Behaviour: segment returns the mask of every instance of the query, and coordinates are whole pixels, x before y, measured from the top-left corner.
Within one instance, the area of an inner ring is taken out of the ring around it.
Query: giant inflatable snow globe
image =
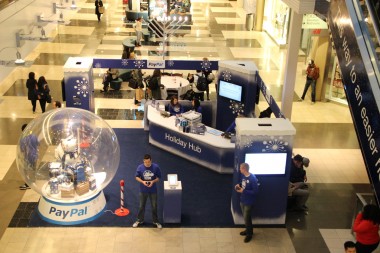
[[[117,138],[112,128],[102,119],[93,113],[85,110],[74,108],[63,108],[49,111],[31,121],[23,131],[18,144],[16,162],[20,173],[27,184],[42,196],[38,209],[40,216],[46,221],[57,224],[68,225],[83,223],[93,220],[100,216],[106,205],[105,197],[102,190],[109,184],[118,169],[120,157],[120,150]]]

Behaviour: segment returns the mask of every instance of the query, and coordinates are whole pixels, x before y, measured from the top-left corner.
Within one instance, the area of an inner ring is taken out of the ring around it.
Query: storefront
[[[265,2],[264,11],[263,30],[267,32],[275,41],[280,47],[287,44],[288,31],[290,16],[290,8],[280,0],[267,0]]]

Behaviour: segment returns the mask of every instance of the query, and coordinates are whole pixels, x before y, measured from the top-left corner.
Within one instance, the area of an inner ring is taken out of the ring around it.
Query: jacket
[[[367,245],[375,244],[379,242],[380,238],[378,232],[379,228],[379,224],[374,224],[372,221],[368,220],[364,220],[362,216],[362,213],[359,213],[356,218],[354,222],[353,229],[354,232],[356,232],[356,240],[361,243]]]

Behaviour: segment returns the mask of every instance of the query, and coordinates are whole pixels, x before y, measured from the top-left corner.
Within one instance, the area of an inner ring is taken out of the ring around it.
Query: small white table
[[[166,87],[163,89],[161,89],[161,98],[166,99],[168,95],[168,91],[173,91],[177,93],[178,97],[185,94],[190,88],[191,88],[188,80],[184,78],[177,76],[161,76],[161,83]]]

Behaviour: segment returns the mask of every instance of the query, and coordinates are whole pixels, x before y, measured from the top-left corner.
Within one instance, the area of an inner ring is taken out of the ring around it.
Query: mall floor
[[[69,56],[85,56],[99,58],[120,58],[122,51],[121,40],[135,36],[130,24],[123,23],[124,7],[121,0],[104,1],[107,11],[98,24],[94,11],[94,1],[76,1],[81,9],[73,13],[69,27],[60,25],[50,37],[55,37],[54,42],[42,42],[25,58],[35,62],[31,67],[18,67],[0,83],[0,155],[0,200],[0,253],[55,252],[156,252],[285,252],[320,252],[343,252],[343,241],[353,239],[350,229],[356,200],[355,192],[370,192],[370,187],[348,107],[330,102],[321,102],[311,105],[309,93],[304,102],[298,102],[306,78],[301,71],[305,68],[303,56],[299,61],[291,120],[297,131],[294,144],[294,152],[310,158],[311,163],[307,171],[311,194],[308,203],[309,211],[304,213],[288,213],[286,226],[273,228],[263,227],[255,228],[253,240],[249,243],[243,243],[243,239],[239,234],[241,228],[165,228],[161,229],[149,228],[110,228],[106,227],[28,228],[26,224],[18,226],[9,225],[20,203],[36,203],[40,197],[32,190],[21,191],[17,187],[23,183],[17,171],[15,159],[17,143],[21,125],[40,115],[41,111],[38,104],[36,114],[32,114],[31,106],[26,96],[25,81],[30,71],[36,72],[37,76],[44,75],[49,83],[54,99],[61,100],[60,81],[63,76],[63,66]],[[277,102],[281,105],[281,92],[284,78],[286,50],[280,49],[264,32],[246,31],[244,10],[234,7],[236,2],[224,0],[194,0],[192,5],[193,23],[191,30],[181,36],[172,38],[167,59],[201,59],[206,56],[211,60],[247,60],[255,62],[264,81]],[[119,94],[104,95],[100,93],[103,70],[95,69],[95,94],[96,112],[114,128],[141,128],[142,124],[133,101],[133,91],[124,86]],[[137,59],[155,59],[160,46],[143,43],[142,47],[136,48]],[[123,117],[115,116],[114,110],[126,112]],[[268,106],[262,100],[258,106],[261,111]],[[215,90],[212,88],[211,99],[215,99]]]

